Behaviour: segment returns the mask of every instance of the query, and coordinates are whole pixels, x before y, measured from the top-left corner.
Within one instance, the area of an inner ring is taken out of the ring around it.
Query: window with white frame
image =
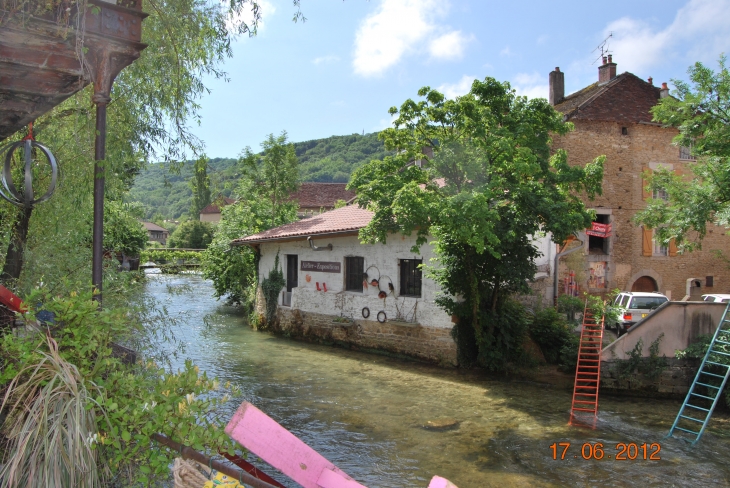
[[[653,235],[653,256],[668,256],[668,246],[662,243],[658,239],[655,233]]]
[[[665,201],[668,200],[668,196],[667,192],[665,188],[655,188],[652,195],[653,199],[660,199]]]
[[[685,146],[680,146],[679,151],[679,159],[682,160],[695,160],[695,158],[692,154],[692,146],[690,145],[689,147]]]

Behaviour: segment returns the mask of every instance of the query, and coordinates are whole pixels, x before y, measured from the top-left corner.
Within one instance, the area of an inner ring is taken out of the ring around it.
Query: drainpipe
[[[576,234],[576,239],[581,245],[572,249],[556,254],[554,262],[554,305],[557,305],[558,292],[559,282],[558,278],[559,274],[558,272],[559,260],[562,257],[572,253],[579,250],[583,249],[584,242],[577,238],[578,237]]]

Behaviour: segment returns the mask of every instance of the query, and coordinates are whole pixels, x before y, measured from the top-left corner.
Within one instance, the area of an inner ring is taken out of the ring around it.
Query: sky
[[[301,10],[307,22],[291,22],[295,11],[291,0],[261,0],[263,21],[256,38],[238,38],[233,45],[233,56],[222,65],[228,79],[205,78],[210,93],[199,99],[201,122],[192,130],[205,144],[208,157],[237,157],[247,145],[257,152],[266,136],[286,131],[291,142],[382,130],[392,124],[388,109],[418,96],[419,87],[435,87],[451,98],[468,92],[472,80],[488,77],[509,82],[519,95],[548,98],[548,73],[558,66],[565,74],[566,95],[597,81],[601,43],[611,52],[619,74],[627,70],[644,79],[652,77],[655,85],[686,77],[687,68],[698,60],[716,69],[720,53],[730,53],[730,0],[614,0],[610,2],[581,1],[403,0],[301,0]]]

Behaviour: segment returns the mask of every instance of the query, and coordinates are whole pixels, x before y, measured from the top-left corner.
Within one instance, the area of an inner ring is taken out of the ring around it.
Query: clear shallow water
[[[698,447],[673,439],[663,439],[680,407],[678,402],[602,397],[597,430],[567,426],[571,392],[534,384],[498,379],[379,356],[298,342],[251,330],[236,310],[214,300],[210,283],[195,275],[151,275],[146,293],[163,303],[172,315],[179,315],[182,323],[175,334],[187,344],[185,354],[211,376],[239,385],[243,394],[229,403],[222,417],[227,420],[244,399],[253,403],[353,477],[368,487],[426,487],[434,474],[446,477],[461,488],[499,486],[730,486],[730,418],[716,413]],[[617,443],[661,444],[660,460],[615,460]],[[586,460],[580,454],[583,443],[604,443],[605,458]],[[457,428],[437,432],[424,428],[428,421],[447,418],[459,421]],[[571,442],[565,459],[553,459],[551,443]],[[275,475],[287,487],[295,484]]]

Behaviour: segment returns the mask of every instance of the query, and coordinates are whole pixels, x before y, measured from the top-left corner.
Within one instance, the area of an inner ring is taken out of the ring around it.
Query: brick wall
[[[601,154],[606,155],[604,170],[603,195],[585,203],[599,213],[608,214],[613,227],[608,256],[585,252],[587,262],[603,260],[608,262],[606,291],[616,288],[628,291],[640,276],[650,276],[656,281],[661,293],[671,293],[671,299],[680,300],[685,294],[687,278],[700,278],[703,283],[706,276],[714,276],[714,286],[704,291],[708,293],[730,293],[730,272],[727,265],[713,254],[712,250],[730,251],[730,240],[721,228],[710,226],[701,251],[674,256],[642,256],[642,228],[632,222],[633,215],[645,206],[642,171],[664,166],[691,177],[688,161],[679,160],[679,148],[670,144],[676,130],[643,123],[627,123],[575,120],[575,131],[565,136],[555,138],[554,149],[567,149],[570,165],[585,164]],[[594,294],[605,290],[590,289]],[[581,240],[588,240],[584,234]]]
[[[388,321],[382,324],[374,320],[359,319],[344,323],[334,321],[335,316],[280,307],[278,313],[278,323],[272,327],[273,332],[295,338],[324,343],[334,343],[355,349],[382,351],[411,357],[446,366],[453,366],[457,365],[456,354],[456,346],[450,334],[450,328],[432,327]]]

